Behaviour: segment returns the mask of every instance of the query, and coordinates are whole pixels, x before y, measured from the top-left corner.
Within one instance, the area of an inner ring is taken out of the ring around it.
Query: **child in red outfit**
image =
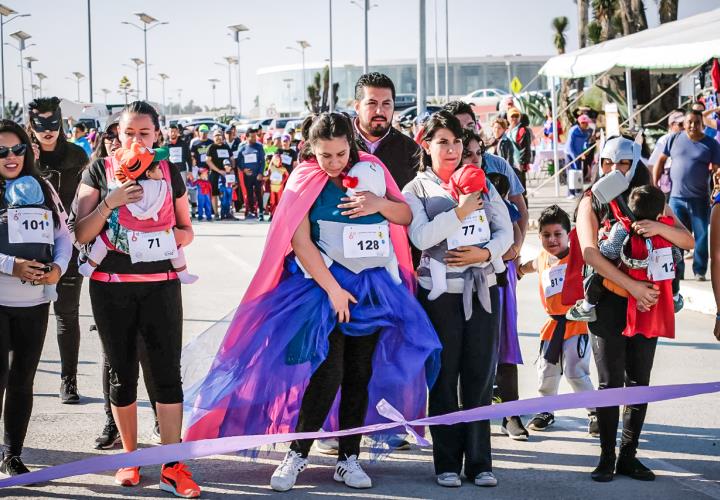
[[[212,190],[212,186],[208,178],[208,173],[207,169],[203,168],[199,172],[199,179],[194,181],[192,184],[198,188],[198,220],[202,220],[205,214],[207,221],[213,221],[211,200]]]

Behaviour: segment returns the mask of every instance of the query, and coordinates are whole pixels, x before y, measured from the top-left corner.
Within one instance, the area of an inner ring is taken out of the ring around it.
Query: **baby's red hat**
[[[479,167],[472,164],[468,164],[455,171],[451,177],[448,184],[453,195],[457,199],[460,194],[467,194],[480,191],[488,194],[487,182],[485,172]]]

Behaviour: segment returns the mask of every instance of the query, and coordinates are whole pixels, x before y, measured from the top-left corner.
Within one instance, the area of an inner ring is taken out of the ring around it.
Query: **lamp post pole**
[[[241,32],[249,31],[249,28],[242,24],[238,24],[236,25],[228,26],[232,33],[237,46],[237,83],[238,105],[238,116],[242,117],[242,101],[241,88],[240,49],[241,42],[249,39],[250,37],[241,38],[240,35]]]
[[[426,112],[426,94],[425,85],[426,63],[426,4],[425,0],[419,0],[419,47],[417,67],[417,88],[416,92],[417,108],[417,116],[418,118]]]
[[[329,84],[328,88],[329,104],[329,111],[334,113],[335,107],[333,88],[333,47],[332,24],[332,0],[328,0],[329,28]]]
[[[159,26],[169,24],[165,21],[161,22],[157,19],[145,13],[135,13],[135,14],[143,25],[142,27],[130,22],[124,21],[121,23],[135,27],[143,32],[145,67],[145,99],[149,101],[148,84],[148,71],[147,32]],[[139,83],[138,85],[138,97],[139,95]]]
[[[0,113],[0,118],[5,116],[6,93],[5,88],[4,55],[4,25],[17,18],[30,16],[30,14],[19,14],[14,10],[6,6],[0,4],[0,75],[2,95]],[[10,17],[6,20],[4,19]]]

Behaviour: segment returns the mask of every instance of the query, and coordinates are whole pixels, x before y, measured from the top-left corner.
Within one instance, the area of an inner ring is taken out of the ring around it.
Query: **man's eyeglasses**
[[[23,156],[26,152],[28,146],[24,143],[20,143],[9,148],[5,146],[0,146],[0,159],[4,159],[8,157],[11,151],[14,156],[20,157],[18,156]]]

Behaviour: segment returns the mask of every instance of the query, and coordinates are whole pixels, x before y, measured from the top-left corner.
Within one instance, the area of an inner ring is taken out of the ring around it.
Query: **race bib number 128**
[[[343,230],[343,253],[346,258],[379,257],[387,257],[390,251],[389,240],[388,226],[384,225],[360,225],[358,226],[346,226]]]

